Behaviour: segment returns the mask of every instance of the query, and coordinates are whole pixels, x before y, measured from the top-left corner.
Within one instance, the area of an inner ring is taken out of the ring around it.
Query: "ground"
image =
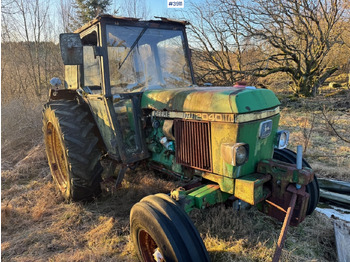
[[[16,105],[7,105],[2,111],[1,238],[2,261],[137,261],[135,252],[129,236],[129,212],[133,204],[146,195],[161,192],[168,192],[182,182],[151,170],[142,165],[133,171],[129,171],[120,188],[116,189],[111,181],[103,183],[103,195],[91,203],[68,203],[64,201],[53,184],[42,143],[40,107],[32,109],[25,114],[17,114]],[[331,120],[339,135],[349,138],[348,131],[350,127],[349,90],[344,93],[324,98],[301,99],[293,102],[290,98],[281,96],[282,103],[281,122],[282,127],[291,130],[291,149],[295,149],[297,143],[306,147],[305,156],[316,171],[318,176],[336,178],[341,180],[350,181],[349,171],[350,165],[350,144],[345,142],[326,124],[322,112]],[[207,210],[194,210],[190,214],[204,241],[212,261],[270,261],[280,232],[281,223],[260,213],[254,208],[238,212],[224,206],[217,206]],[[332,221],[321,214],[315,212],[298,227],[290,228],[282,255],[282,261],[336,261],[336,254]]]

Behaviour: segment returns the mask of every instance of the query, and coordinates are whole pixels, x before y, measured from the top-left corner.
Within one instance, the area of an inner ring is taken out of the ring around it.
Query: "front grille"
[[[174,126],[176,146],[176,162],[180,164],[201,170],[208,171],[212,171],[211,150],[210,135],[210,126],[209,122],[199,121],[178,120],[174,120]]]

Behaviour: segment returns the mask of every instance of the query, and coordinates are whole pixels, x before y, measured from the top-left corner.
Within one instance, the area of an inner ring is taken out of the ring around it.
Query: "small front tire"
[[[161,257],[166,261],[204,261],[210,261],[203,242],[198,232],[185,212],[179,207],[177,203],[168,196],[164,194],[158,194],[145,197],[139,202],[135,204],[131,210],[130,220],[131,236],[133,242],[137,250],[137,255],[141,261],[156,261],[155,256]]]

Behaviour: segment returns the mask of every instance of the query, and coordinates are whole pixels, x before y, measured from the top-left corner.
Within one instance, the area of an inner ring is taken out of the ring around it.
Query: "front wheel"
[[[317,206],[317,205],[319,201],[319,187],[317,179],[315,174],[313,181],[306,185],[306,192],[310,194],[306,215],[311,215]],[[290,150],[285,148],[286,149],[274,149],[274,153],[273,158],[274,159],[288,163],[292,164],[296,164],[297,160],[297,156],[296,153]],[[302,166],[305,167],[312,168],[304,158],[302,160]]]
[[[185,212],[179,207],[177,203],[168,196],[164,194],[159,194],[146,197],[132,207],[130,218],[131,237],[137,251],[140,261],[192,261],[210,261],[207,251],[199,234],[192,222]]]

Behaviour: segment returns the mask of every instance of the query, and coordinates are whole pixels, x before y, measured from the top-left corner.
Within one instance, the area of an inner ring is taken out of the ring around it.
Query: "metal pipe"
[[[297,193],[293,193],[285,218],[283,224],[279,238],[277,244],[274,256],[272,260],[272,262],[278,262],[281,255],[282,250],[286,237],[286,235],[290,221],[291,220],[295,205],[297,197]]]
[[[302,169],[302,150],[303,150],[301,145],[298,145],[297,148],[297,169],[300,169],[298,170]]]

